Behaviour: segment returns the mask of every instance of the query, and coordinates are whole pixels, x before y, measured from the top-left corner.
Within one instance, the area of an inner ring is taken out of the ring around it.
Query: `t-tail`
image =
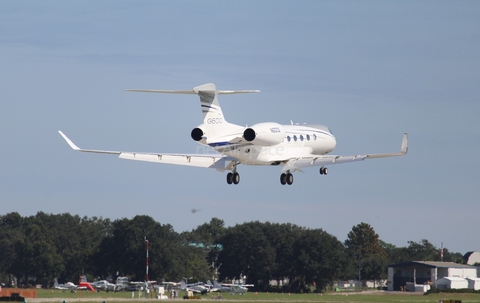
[[[203,116],[203,125],[199,128],[194,129],[192,136],[196,141],[200,141],[204,137],[212,138],[224,135],[230,132],[239,126],[228,123],[225,118],[218,101],[218,94],[228,94],[251,93],[259,92],[259,90],[217,90],[215,85],[212,83],[208,83],[193,88],[192,90],[154,90],[132,89],[126,91],[139,92],[164,93],[177,94],[197,94],[200,98],[201,108]]]
[[[201,108],[203,116],[203,129],[206,135],[207,133],[209,137],[214,137],[222,134],[224,130],[226,125],[229,125],[224,116],[221,108],[218,101],[218,91],[213,83],[210,83],[195,87],[193,90],[200,98]]]

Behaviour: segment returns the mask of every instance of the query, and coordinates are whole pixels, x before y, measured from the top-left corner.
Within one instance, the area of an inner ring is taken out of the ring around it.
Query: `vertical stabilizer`
[[[216,87],[212,82],[207,84],[201,85],[194,88],[193,89],[194,92],[199,95],[201,103],[201,108],[204,119],[204,125],[206,133],[211,137],[217,135],[218,135],[218,129],[224,125],[228,124],[225,119],[217,98],[218,94]]]

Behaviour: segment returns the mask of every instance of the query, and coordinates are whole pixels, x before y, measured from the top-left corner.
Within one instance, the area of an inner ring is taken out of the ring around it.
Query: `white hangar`
[[[399,290],[408,284],[419,285],[430,285],[437,288],[436,281],[446,277],[452,277],[464,279],[468,277],[473,278],[477,278],[477,268],[473,266],[451,262],[423,261],[412,261],[396,264],[392,264],[388,266],[388,279],[387,283],[389,291]]]

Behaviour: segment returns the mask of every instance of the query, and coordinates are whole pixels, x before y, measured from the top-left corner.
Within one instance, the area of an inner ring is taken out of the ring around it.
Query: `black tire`
[[[328,173],[328,169],[325,167],[321,167],[320,170],[320,174],[325,175],[329,174]]]
[[[235,172],[234,174],[233,172],[233,182],[235,185],[239,183],[240,182],[240,178],[239,174]]]
[[[284,173],[282,173],[280,177],[280,181],[282,185],[285,185],[287,181],[287,175]]]
[[[286,176],[286,181],[288,185],[294,184],[293,183],[293,175],[290,173],[289,172]]]
[[[233,173],[229,172],[226,177],[227,181],[228,184],[232,184],[233,180]]]

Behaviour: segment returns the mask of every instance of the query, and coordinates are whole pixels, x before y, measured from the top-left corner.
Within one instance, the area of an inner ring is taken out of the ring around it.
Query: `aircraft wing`
[[[232,160],[228,157],[220,154],[184,154],[162,153],[154,153],[132,152],[114,151],[96,150],[84,149],[80,148],[73,143],[63,132],[59,131],[60,134],[73,150],[84,152],[111,154],[115,154],[119,155],[119,158],[124,159],[142,161],[160,163],[181,165],[216,169],[223,172],[226,168],[226,160]]]
[[[400,156],[407,154],[408,150],[408,135],[409,134],[405,133],[402,140],[401,151],[394,153],[371,154],[361,155],[344,156],[336,155],[324,155],[312,157],[293,158],[288,161],[283,167],[282,171],[293,170],[300,170],[303,168],[314,166],[323,166],[335,164],[341,164],[346,163],[357,162],[362,161],[366,159],[383,158],[389,157]]]

